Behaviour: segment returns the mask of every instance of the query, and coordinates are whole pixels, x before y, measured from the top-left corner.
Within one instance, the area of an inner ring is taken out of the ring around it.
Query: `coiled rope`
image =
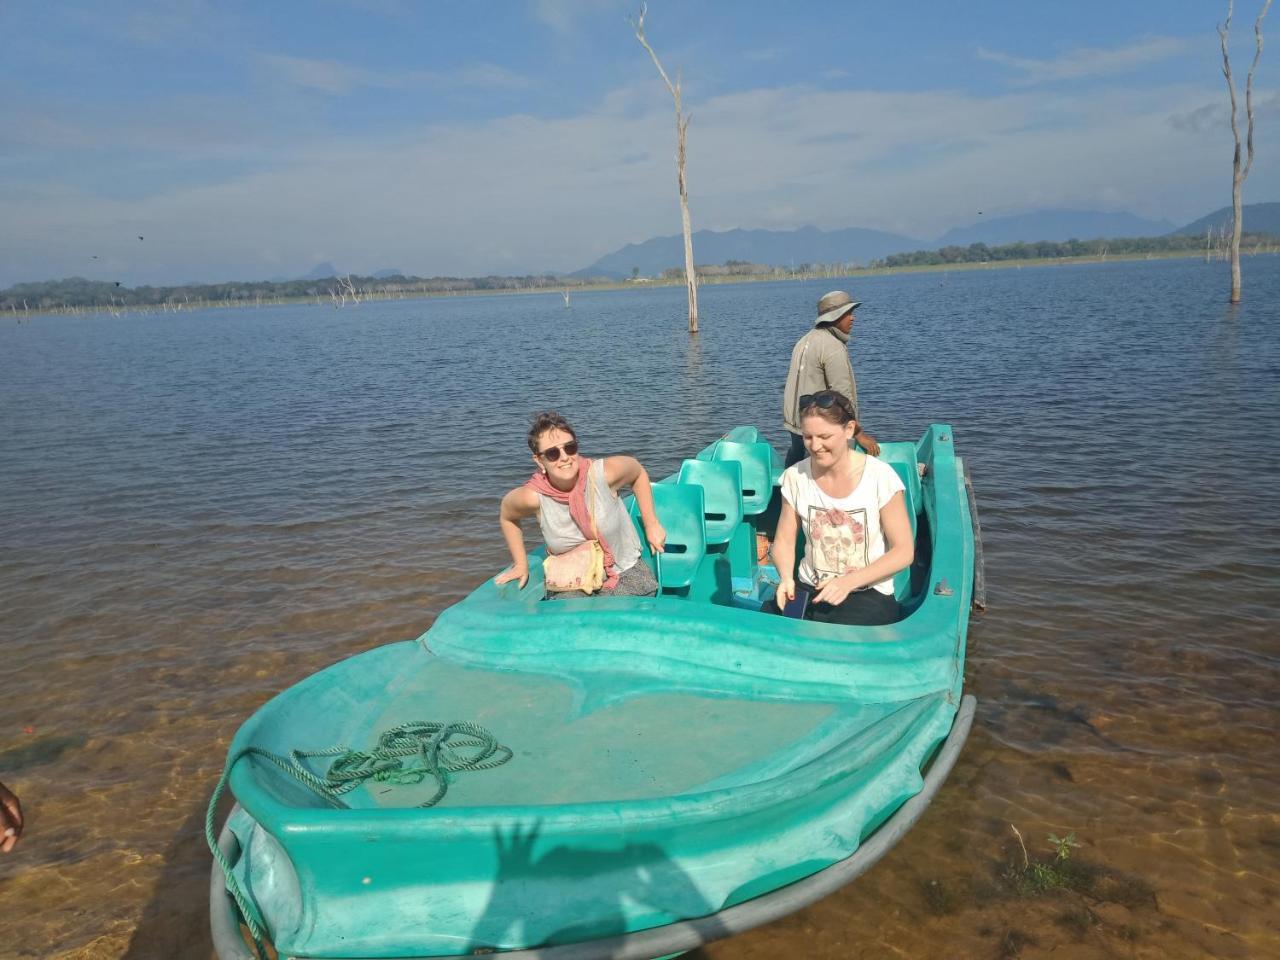
[[[230,757],[209,802],[205,823],[206,840],[251,934],[258,956],[266,959],[263,918],[241,888],[214,835],[214,812],[236,763],[249,754],[267,760],[339,808],[349,808],[341,797],[369,779],[400,786],[418,784],[430,777],[437,783],[434,796],[417,806],[427,809],[439,803],[447,793],[450,773],[494,769],[512,758],[512,749],[498,743],[495,737],[483,727],[463,721],[449,723],[412,721],[383,732],[373,750],[362,752],[338,746],[313,751],[293,750],[287,758],[256,747],[247,747]],[[304,760],[318,757],[336,757],[322,777],[305,767]]]

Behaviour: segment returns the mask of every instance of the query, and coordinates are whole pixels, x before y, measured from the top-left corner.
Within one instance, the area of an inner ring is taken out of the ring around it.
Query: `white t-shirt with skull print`
[[[842,498],[831,497],[821,490],[812,475],[811,460],[807,458],[787,469],[780,479],[781,495],[796,512],[806,539],[805,552],[799,567],[799,578],[803,583],[816,587],[829,578],[868,566],[887,552],[879,512],[895,493],[905,490],[903,483],[890,465],[872,456],[867,456],[860,481],[849,496]],[[889,577],[870,586],[884,594],[893,595],[893,578]]]

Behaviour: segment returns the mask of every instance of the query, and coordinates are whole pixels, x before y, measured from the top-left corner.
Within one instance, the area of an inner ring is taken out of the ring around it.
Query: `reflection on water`
[[[19,791],[29,815],[23,844],[0,862],[6,957],[208,956],[202,810],[236,726],[270,695],[340,657],[416,634],[505,560],[495,521],[498,497],[527,476],[526,416],[536,408],[557,407],[577,424],[587,455],[631,451],[659,476],[728,426],[755,422],[780,446],[779,395],[792,342],[807,329],[827,282],[706,287],[700,337],[684,331],[683,289],[579,293],[567,312],[559,294],[111,318],[50,318],[0,327],[0,777]],[[1280,259],[1250,257],[1246,303],[1224,314],[1224,265],[1183,261],[859,278],[855,360],[867,425],[879,438],[916,438],[931,420],[951,422],[973,475],[983,520],[990,612],[973,630],[967,685],[980,699],[973,735],[946,789],[905,841],[858,883],[796,916],[703,950],[707,957],[1073,956],[1259,957],[1280,955],[1280,758],[1274,746],[1280,655],[1276,640],[1280,513],[1277,509]],[[1048,855],[1047,834],[1077,833],[1080,861],[1111,871],[1109,900],[1067,892],[1019,898],[1001,878],[1010,864],[1013,823],[1035,857]]]

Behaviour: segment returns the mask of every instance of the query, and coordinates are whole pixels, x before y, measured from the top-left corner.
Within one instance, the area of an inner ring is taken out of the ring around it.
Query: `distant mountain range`
[[[803,263],[866,262],[896,253],[937,249],[948,245],[965,246],[979,242],[994,246],[1017,242],[1082,240],[1205,232],[1210,223],[1230,222],[1231,208],[1226,208],[1178,229],[1168,220],[1153,220],[1122,212],[1050,210],[980,220],[966,227],[954,228],[931,242],[893,233],[859,228],[825,231],[810,226],[788,231],[757,230],[697,231],[693,236],[695,259],[700,264],[722,264],[730,259],[774,266],[794,266]],[[683,239],[678,234],[626,245],[568,276],[626,279],[637,267],[641,276],[657,276],[670,267],[683,267]],[[1243,217],[1246,231],[1280,235],[1280,203],[1246,204]]]
[[[733,229],[725,232],[697,231],[692,236],[697,263],[718,264],[733,260],[782,266],[804,263],[863,262],[906,249],[915,249],[919,242],[901,235],[871,229],[851,228],[827,232],[809,226],[787,231]],[[630,277],[635,267],[642,276],[656,276],[669,267],[684,266],[683,237],[676,235],[651,239],[638,244],[629,244],[568,276],[575,277],[607,277],[618,279]]]
[[[1242,210],[1243,230],[1250,233],[1265,233],[1275,236],[1280,236],[1280,202],[1245,204]],[[1209,228],[1216,229],[1230,226],[1232,218],[1232,207],[1224,207],[1212,213],[1174,231],[1177,234],[1196,234],[1203,235]]]
[[[1198,234],[1230,224],[1231,208],[1225,207],[1180,228],[1167,220],[1151,220],[1125,212],[1053,210],[981,219],[965,227],[953,228],[934,240],[924,240],[890,232],[855,227],[826,231],[810,226],[785,231],[736,229],[722,232],[703,230],[692,235],[697,264],[718,265],[731,260],[780,267],[796,267],[802,264],[867,263],[893,254],[983,243],[991,247],[1018,242],[1081,240],[1162,236],[1174,234]],[[683,238],[678,234],[626,245],[567,277],[626,279],[637,269],[642,277],[654,277],[671,267],[683,267]],[[1280,236],[1280,201],[1245,205],[1244,222],[1246,231]],[[275,277],[272,282],[324,279],[346,275],[329,262],[323,262],[301,277]],[[404,275],[402,270],[387,268],[369,275],[380,280]]]

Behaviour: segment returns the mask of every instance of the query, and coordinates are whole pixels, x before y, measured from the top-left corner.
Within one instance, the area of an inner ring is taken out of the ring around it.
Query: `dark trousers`
[[[802,436],[788,432],[791,440],[790,446],[786,455],[784,466],[789,467],[809,456],[808,452],[804,444]]]
[[[812,601],[809,606],[807,618],[817,622],[847,625],[883,625],[898,622],[901,618],[900,604],[893,595],[886,595],[875,589],[866,589],[851,593],[843,602],[837,605]]]

